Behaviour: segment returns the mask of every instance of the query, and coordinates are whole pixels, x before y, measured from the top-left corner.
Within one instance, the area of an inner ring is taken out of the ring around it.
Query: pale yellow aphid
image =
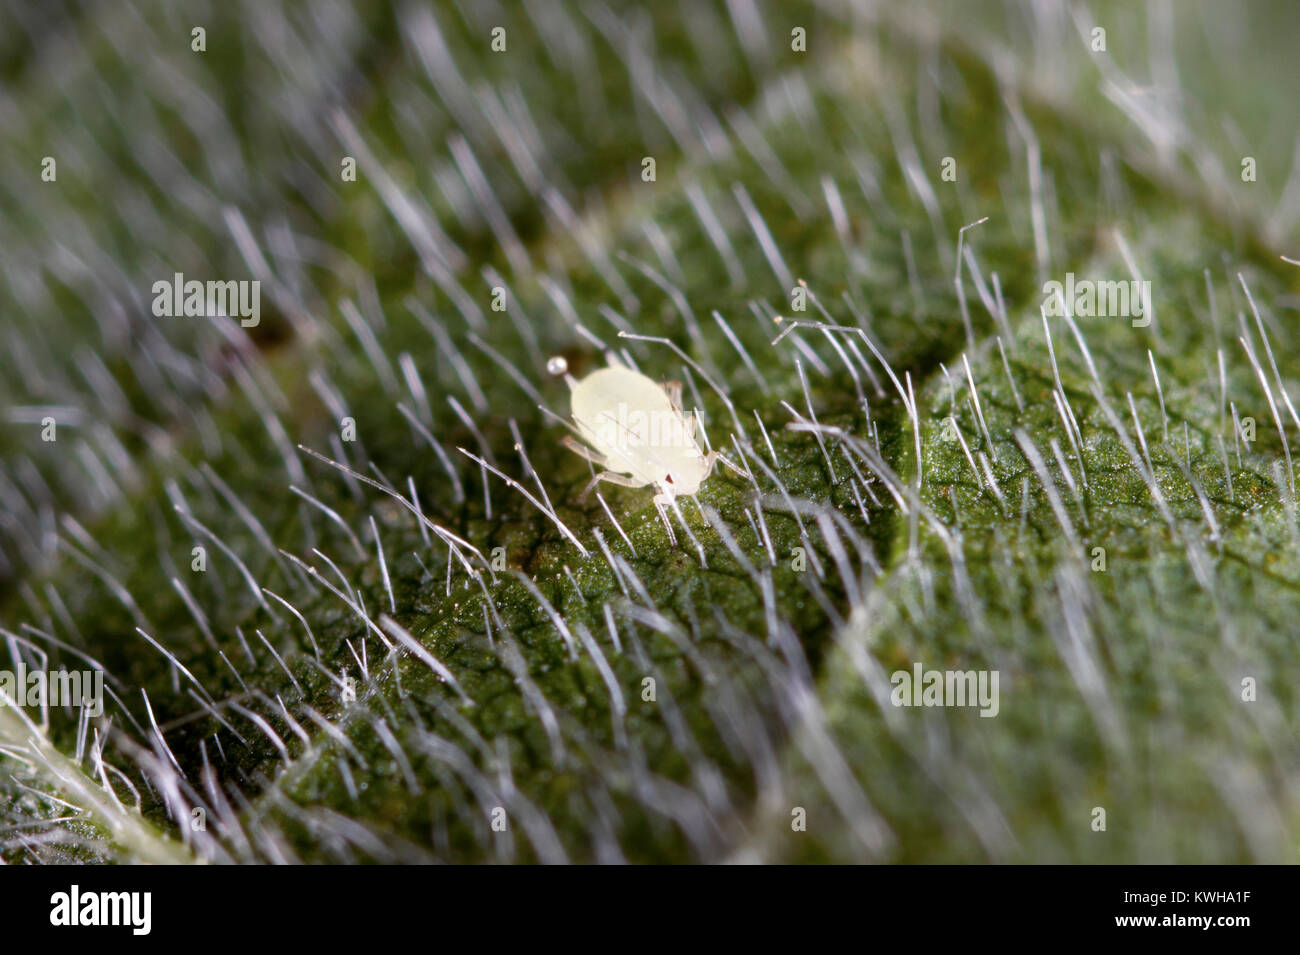
[[[657,492],[653,502],[662,509],[680,495],[693,495],[711,474],[719,453],[702,453],[695,439],[697,421],[694,415],[685,416],[681,402],[682,386],[679,381],[660,384],[645,375],[619,364],[592,372],[580,380],[565,375],[570,388],[571,413],[576,430],[590,448],[567,436],[564,444],[604,470],[599,472],[583,492],[584,498],[601,480],[629,487],[654,486]]]

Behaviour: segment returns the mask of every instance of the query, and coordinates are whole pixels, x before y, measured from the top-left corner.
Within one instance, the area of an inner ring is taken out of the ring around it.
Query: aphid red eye
[[[671,475],[669,474],[668,476],[667,474],[665,479],[667,484],[673,484],[673,479]]]

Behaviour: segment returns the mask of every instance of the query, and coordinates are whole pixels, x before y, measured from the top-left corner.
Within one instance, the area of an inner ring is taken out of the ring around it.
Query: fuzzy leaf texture
[[[1300,702],[1295,687],[1300,567],[1293,458],[1300,454],[1298,102],[1285,85],[1297,12],[1284,4],[1038,4],[817,2],[248,3],[0,6],[0,242],[0,408],[0,667],[103,669],[106,711],[0,706],[0,858],[7,862],[560,862],[564,861],[1181,862],[1296,861],[1300,835]],[[661,517],[648,490],[605,486],[580,502],[592,468],[561,446],[569,399],[551,357],[579,376],[605,364],[608,352],[659,380],[680,379],[708,444],[734,462]],[[261,322],[154,316],[152,284],[185,278],[261,281]],[[924,669],[998,672],[997,715],[971,707],[896,707],[892,675]],[[1143,316],[1045,312],[1045,282],[1149,282],[1151,307]]]

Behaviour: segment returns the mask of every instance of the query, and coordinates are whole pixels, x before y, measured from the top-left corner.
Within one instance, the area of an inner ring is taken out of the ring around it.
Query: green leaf
[[[3,294],[14,319],[4,366],[2,635],[28,665],[105,668],[106,716],[82,726],[76,708],[0,718],[0,853],[6,861],[209,859],[224,861],[1289,861],[1297,850],[1293,619],[1300,571],[1290,442],[1300,438],[1290,326],[1300,271],[1282,259],[1296,220],[1285,182],[1296,128],[1251,105],[1284,53],[1284,11],[1247,23],[1253,62],[1238,73],[1231,36],[1204,43],[1210,5],[1149,23],[1117,5],[1075,22],[1062,7],[1029,24],[998,6],[928,4],[909,11],[717,4],[648,11],[551,3],[508,18],[506,53],[489,50],[494,13],[268,8],[211,20],[206,55],[190,51],[187,26],[94,8],[61,29],[79,53],[64,73],[0,47],[17,118],[0,205],[6,248],[25,235]],[[560,445],[567,388],[546,366],[558,354],[578,377],[604,363],[614,350],[658,380],[681,379],[709,442],[748,474],[720,467],[679,513],[657,514],[648,489],[611,488],[580,501],[591,468]],[[148,289],[177,272],[199,279],[262,278],[262,324],[152,316]],[[1045,281],[1149,281],[1154,314],[1043,316]],[[894,706],[892,676],[923,669],[998,674],[995,706]],[[1256,183],[1220,138],[1228,114],[1236,141],[1260,143]],[[45,154],[58,154],[58,182],[14,189]],[[1107,25],[1108,51],[1089,48],[1091,23]],[[790,50],[792,27],[808,28],[808,53]],[[340,178],[342,156],[357,157],[357,182]]]

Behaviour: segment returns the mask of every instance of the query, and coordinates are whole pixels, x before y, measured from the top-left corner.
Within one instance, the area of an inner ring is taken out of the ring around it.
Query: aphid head
[[[666,490],[675,495],[693,495],[697,493],[701,482],[698,470],[689,467],[667,472],[662,482]]]

